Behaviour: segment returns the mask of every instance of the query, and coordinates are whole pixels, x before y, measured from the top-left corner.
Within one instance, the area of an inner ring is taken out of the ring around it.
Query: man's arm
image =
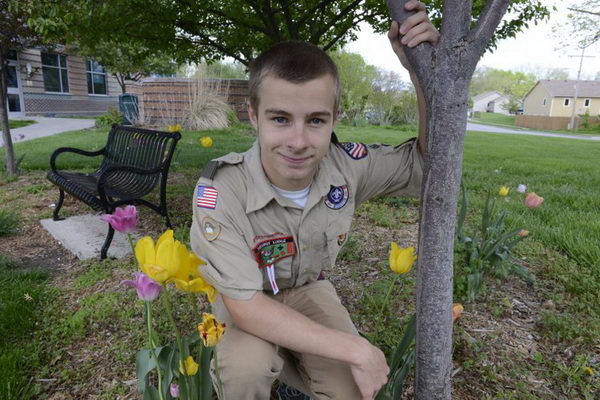
[[[424,99],[420,85],[411,65],[406,58],[403,50],[403,46],[414,47],[423,42],[428,41],[432,44],[436,44],[439,38],[439,33],[429,20],[426,13],[426,9],[424,4],[416,0],[411,0],[404,5],[407,11],[415,11],[417,13],[406,19],[399,28],[396,21],[392,22],[388,36],[393,49],[400,60],[401,64],[408,70],[417,95],[419,114],[419,131],[418,135],[419,143],[419,150],[422,155],[425,155],[425,142],[426,112]]]
[[[312,320],[283,304],[268,297],[261,292],[257,292],[250,300],[235,300],[222,295],[224,303],[237,327],[260,338],[300,353],[307,353],[341,361],[349,364],[355,381],[361,392],[363,400],[372,400],[377,392],[387,381],[387,375],[389,371],[383,352],[361,337],[326,327]]]

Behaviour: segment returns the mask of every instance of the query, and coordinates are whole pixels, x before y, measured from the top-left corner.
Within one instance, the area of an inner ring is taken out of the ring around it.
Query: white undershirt
[[[304,208],[308,199],[311,186],[310,185],[303,189],[298,191],[290,191],[284,190],[274,185],[271,185],[278,194],[284,197],[293,201],[301,207]]]

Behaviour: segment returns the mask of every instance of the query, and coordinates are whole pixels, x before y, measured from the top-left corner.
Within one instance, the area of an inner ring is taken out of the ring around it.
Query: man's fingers
[[[407,18],[402,24],[399,28],[401,34],[405,34],[413,28],[418,25],[427,21],[428,21],[428,17],[426,13],[424,12],[419,12]]]
[[[417,35],[411,40],[406,45],[411,48],[416,46],[421,43],[428,41],[434,44],[437,42],[438,36],[437,34],[431,31],[428,30],[418,35]]]
[[[397,38],[398,38],[399,32],[398,24],[396,21],[392,21],[388,35],[389,40],[393,40]]]
[[[401,40],[402,44],[407,44],[411,42],[412,42],[413,38],[414,38],[423,33],[429,30],[429,26],[426,24],[420,24],[415,26],[404,35]]]
[[[415,0],[411,0],[405,4],[405,9],[408,11],[424,11],[427,9],[426,8],[425,4],[419,1]]]

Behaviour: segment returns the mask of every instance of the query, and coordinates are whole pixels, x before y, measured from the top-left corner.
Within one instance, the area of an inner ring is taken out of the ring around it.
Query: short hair
[[[329,74],[333,79],[335,89],[334,114],[339,106],[340,90],[340,81],[337,66],[327,53],[315,45],[308,43],[294,40],[281,42],[276,44],[264,52],[249,64],[249,92],[250,104],[254,110],[258,112],[259,100],[258,91],[261,83],[268,74],[293,83],[303,83]]]

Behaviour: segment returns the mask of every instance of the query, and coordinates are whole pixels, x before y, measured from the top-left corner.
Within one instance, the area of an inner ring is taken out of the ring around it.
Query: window
[[[21,112],[19,95],[17,94],[8,94],[8,108],[9,112]]]
[[[96,94],[107,95],[106,74],[104,69],[98,62],[91,59],[87,59],[86,63],[88,94]]]
[[[67,66],[66,55],[43,53],[41,54],[42,62],[42,67],[45,91],[50,92],[60,92],[69,93],[69,88]]]
[[[7,72],[8,74],[8,78],[7,82],[9,88],[18,88],[18,82],[17,71],[15,66],[9,65],[8,68]]]
[[[585,99],[584,102],[584,107],[589,107],[590,105],[591,100],[589,99]]]
[[[17,52],[14,50],[9,50],[8,55],[8,59],[11,60],[17,60]]]
[[[569,106],[570,102],[570,99],[569,98],[565,98],[564,101],[563,105],[565,106]]]
[[[543,100],[543,105],[546,105],[547,100],[545,97]]]

